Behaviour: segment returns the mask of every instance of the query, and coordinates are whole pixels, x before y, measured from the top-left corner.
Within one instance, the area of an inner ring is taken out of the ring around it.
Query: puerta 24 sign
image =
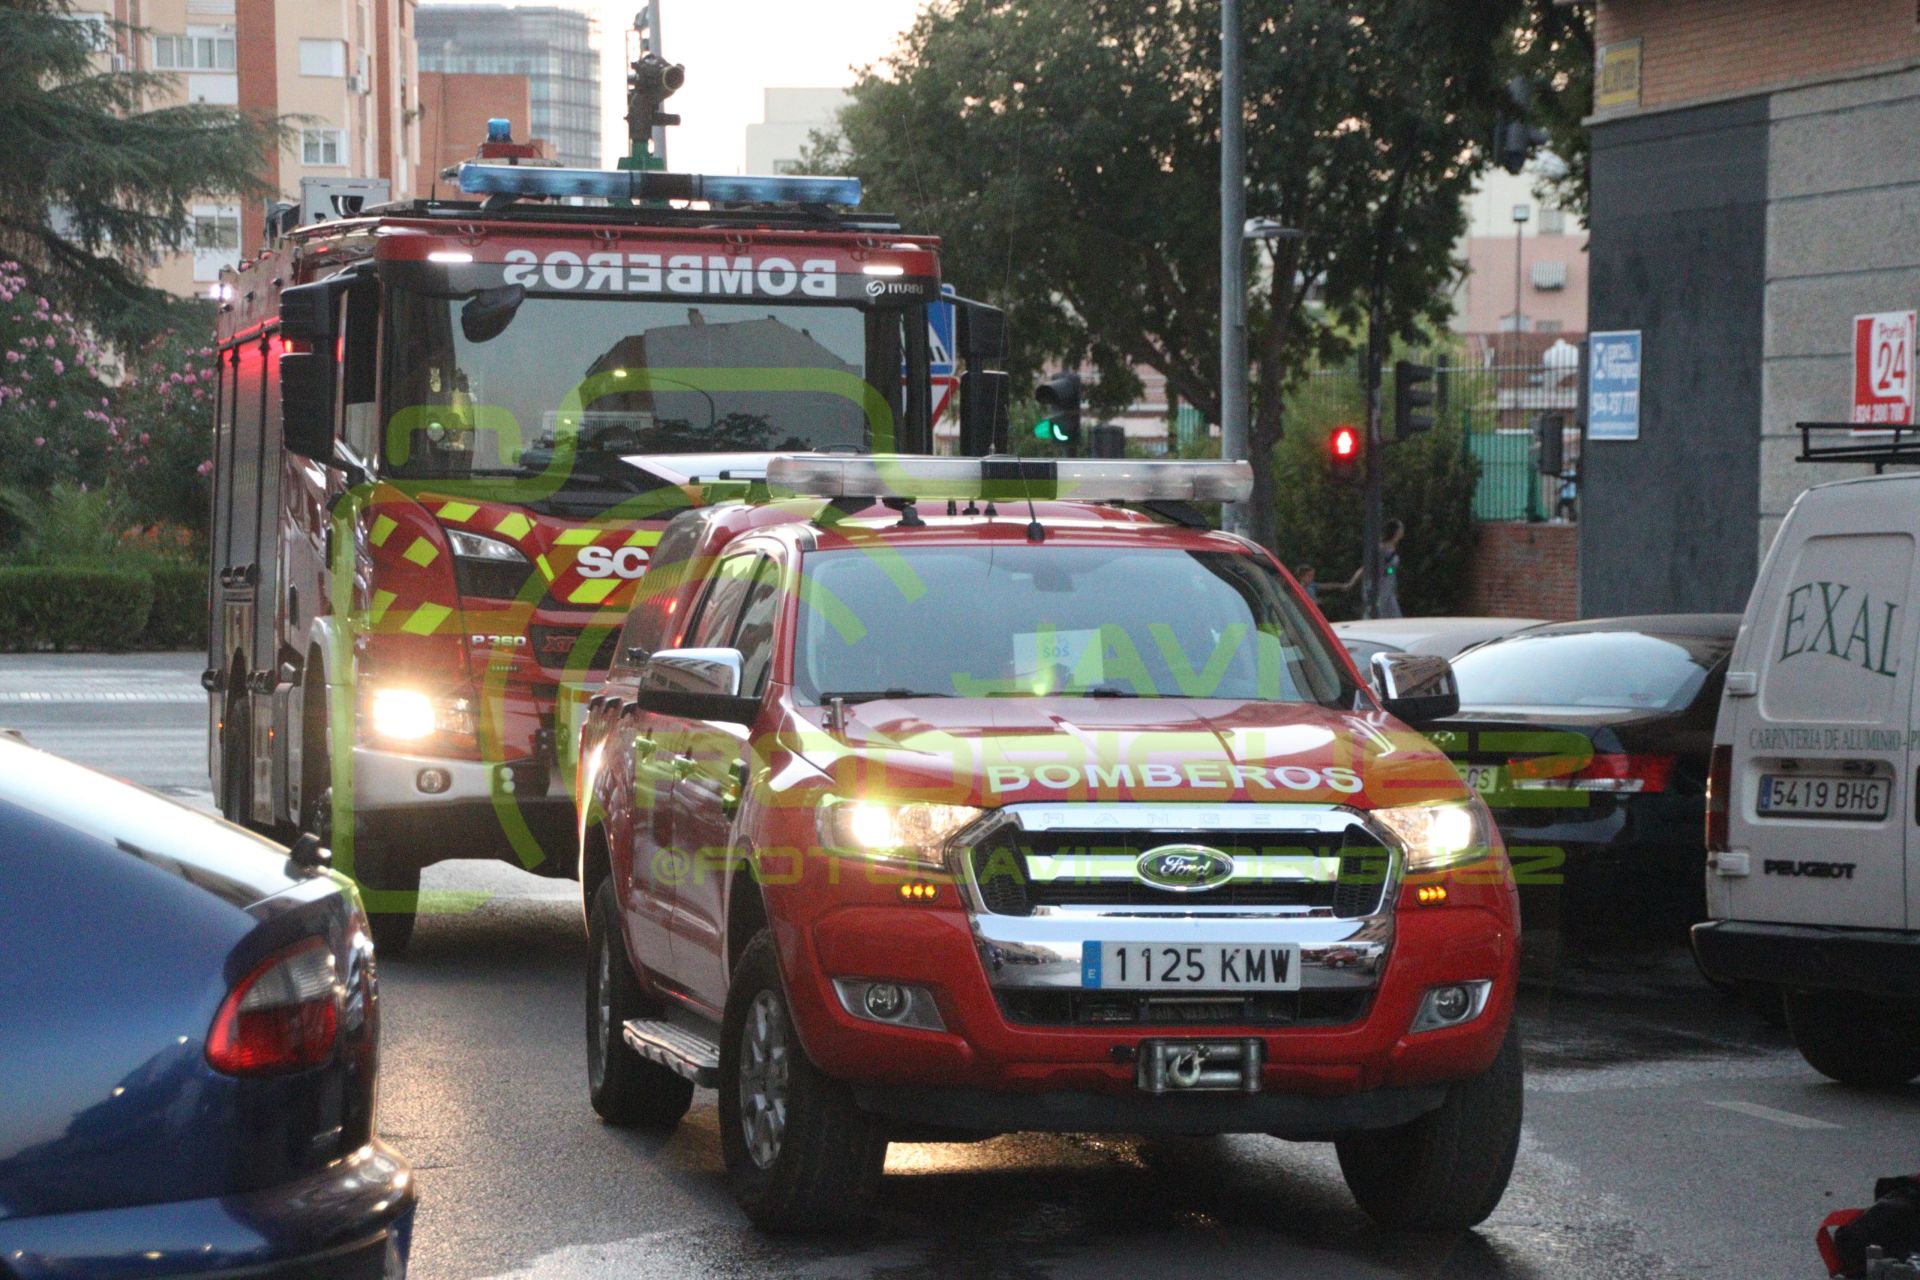
[[[1588,338],[1588,415],[1587,438],[1591,440],[1635,440],[1639,439],[1642,342],[1640,331],[1593,332]]]

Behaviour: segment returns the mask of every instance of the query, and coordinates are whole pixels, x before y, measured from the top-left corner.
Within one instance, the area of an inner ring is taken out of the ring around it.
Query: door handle
[[[669,756],[667,766],[676,780],[683,780],[693,773],[697,763],[691,756],[680,754]]]
[[[736,760],[729,773],[727,784],[721,793],[720,802],[723,814],[729,817],[734,816],[737,812],[749,779],[749,768],[746,759]]]

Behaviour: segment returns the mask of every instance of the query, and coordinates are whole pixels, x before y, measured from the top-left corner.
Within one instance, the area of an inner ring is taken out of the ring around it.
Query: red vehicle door
[[[676,842],[693,857],[697,872],[682,881],[675,909],[678,947],[675,961],[684,981],[696,998],[717,1007],[724,1004],[727,978],[725,970],[725,898],[735,859],[744,852],[734,845],[735,817],[752,773],[751,726],[718,722],[699,722],[692,726],[692,762],[676,787],[672,803]],[[780,564],[775,555],[760,556],[732,631],[723,638],[718,619],[707,643],[737,649],[742,655],[741,696],[762,698],[771,664],[780,593]]]

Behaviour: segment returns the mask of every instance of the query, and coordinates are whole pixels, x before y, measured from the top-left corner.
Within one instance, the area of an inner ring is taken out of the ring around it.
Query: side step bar
[[[663,1066],[701,1087],[716,1087],[719,1077],[719,1049],[717,1045],[696,1033],[664,1020],[636,1019],[623,1024],[623,1037],[626,1043],[644,1058]]]

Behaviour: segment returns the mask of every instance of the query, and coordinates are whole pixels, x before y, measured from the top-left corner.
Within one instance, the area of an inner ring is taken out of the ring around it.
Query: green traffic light
[[[1061,444],[1065,444],[1069,442],[1068,436],[1057,421],[1049,419],[1042,419],[1034,425],[1033,434],[1036,439]]]

